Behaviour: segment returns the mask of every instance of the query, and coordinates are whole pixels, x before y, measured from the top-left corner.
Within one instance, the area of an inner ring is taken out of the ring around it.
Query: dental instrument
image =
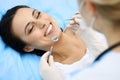
[[[59,40],[57,36],[53,36],[52,39],[53,43],[50,49],[50,56],[52,53],[53,47],[55,42],[57,42]]]

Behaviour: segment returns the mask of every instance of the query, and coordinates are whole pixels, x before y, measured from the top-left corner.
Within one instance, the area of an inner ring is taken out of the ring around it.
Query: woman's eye
[[[28,33],[29,34],[33,31],[34,25],[33,25],[29,28]]]

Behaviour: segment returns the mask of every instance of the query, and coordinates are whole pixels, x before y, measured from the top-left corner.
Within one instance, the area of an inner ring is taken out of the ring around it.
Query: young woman
[[[49,52],[44,55],[43,56],[41,60],[41,67],[42,65],[41,72],[42,77],[43,75],[44,80],[79,80],[120,80],[120,75],[119,77],[120,71],[120,63],[119,65],[120,57],[120,37],[119,39],[120,31],[120,0],[78,0],[80,7],[80,11],[84,19],[89,26],[92,21],[92,24],[93,28],[105,34],[106,37],[109,45],[110,47],[99,56],[100,57],[96,59],[96,63],[88,68],[80,72],[78,71],[77,70],[76,75],[70,75],[69,78],[66,79],[62,77],[58,70],[54,65],[54,62],[51,56],[50,58],[47,57]],[[47,59],[48,61],[48,62],[46,61]],[[47,72],[46,74],[44,73]]]
[[[7,44],[16,50],[20,52],[32,52],[35,50],[49,51],[51,47],[54,43],[52,54],[54,56],[54,60],[58,63],[56,65],[61,68],[62,68],[65,66],[61,64],[73,64],[73,65],[74,66],[69,69],[74,69],[73,67],[80,65],[81,65],[81,69],[82,69],[91,63],[106,47],[106,44],[104,47],[104,43],[100,40],[101,39],[96,37],[98,33],[91,29],[84,29],[84,31],[81,31],[80,28],[78,29],[79,24],[76,23],[78,21],[73,17],[73,20],[71,20],[71,23],[68,27],[63,33],[60,28],[52,17],[43,12],[41,12],[35,9],[27,7],[28,6],[17,6],[13,8],[7,11],[7,12],[2,18],[0,24],[0,32],[3,39]],[[53,43],[53,42],[51,39],[55,36],[59,37],[57,42]],[[78,13],[76,13],[76,15],[79,19]],[[74,64],[73,63],[77,62],[78,63]],[[74,28],[71,28],[72,25]],[[39,54],[42,54],[40,51]],[[67,70],[62,70],[65,71],[69,71]],[[75,25],[72,24],[75,23],[77,24],[73,24]]]

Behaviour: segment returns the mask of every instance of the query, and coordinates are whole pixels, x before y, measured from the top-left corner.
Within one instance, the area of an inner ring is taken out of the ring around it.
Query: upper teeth
[[[52,25],[50,25],[47,30],[46,34],[47,36],[52,29]]]

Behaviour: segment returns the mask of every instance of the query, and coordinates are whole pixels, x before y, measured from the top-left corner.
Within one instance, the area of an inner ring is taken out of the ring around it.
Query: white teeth
[[[51,24],[47,30],[46,34],[47,36],[52,29],[52,25]]]

